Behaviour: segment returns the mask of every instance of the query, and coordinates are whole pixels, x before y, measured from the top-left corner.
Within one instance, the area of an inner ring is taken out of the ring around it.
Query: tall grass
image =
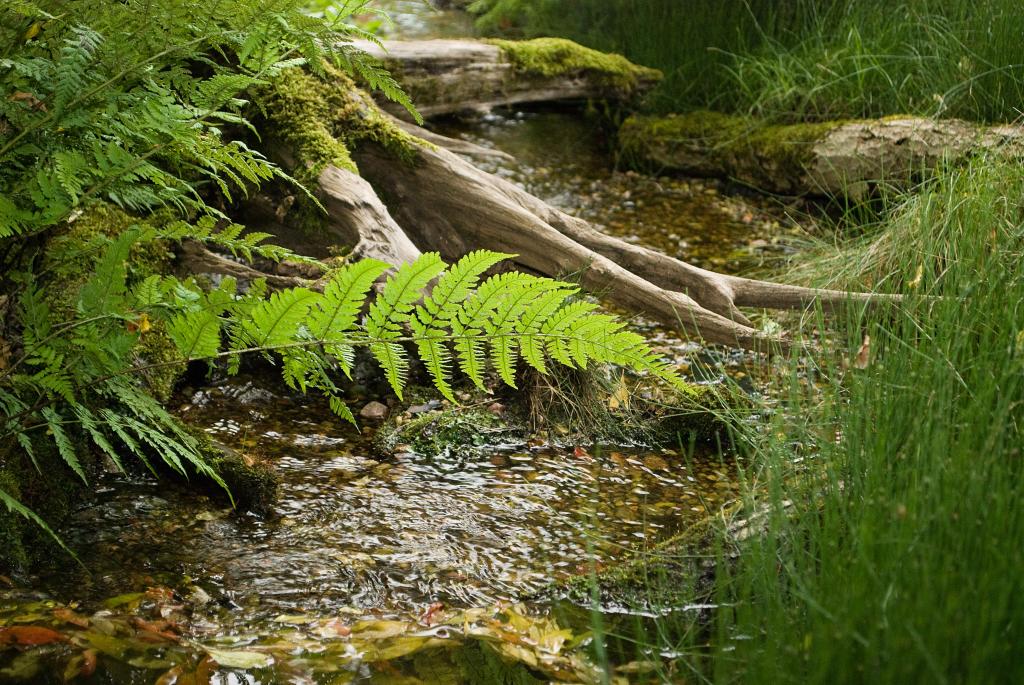
[[[840,280],[884,282],[907,297],[899,307],[846,320],[819,394],[795,381],[776,422],[753,438],[757,448],[748,469],[757,486],[749,496],[768,512],[760,532],[739,543],[740,555],[721,560],[715,589],[717,606],[703,635],[695,636],[692,616],[661,619],[644,635],[644,650],[690,652],[710,639],[701,657],[686,658],[707,682],[791,683],[967,683],[1024,682],[1024,573],[1024,462],[1021,455],[1024,388],[1024,170],[1017,164],[984,159],[946,174],[914,196],[907,197],[873,233],[845,246],[843,256],[851,264]],[[819,265],[834,281],[834,258]],[[867,334],[869,354],[857,358]]]
[[[476,9],[487,12],[482,19],[488,30],[518,30],[528,35],[563,35],[598,48],[621,52],[636,61],[665,70],[667,78],[650,100],[653,110],[678,111],[700,107],[753,113],[781,121],[878,116],[899,113],[952,116],[988,121],[1015,121],[1024,104],[1024,6],[1017,0],[705,0],[477,0]]]

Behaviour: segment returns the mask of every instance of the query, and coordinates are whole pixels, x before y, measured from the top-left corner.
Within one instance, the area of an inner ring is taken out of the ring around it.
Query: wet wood
[[[357,42],[356,46],[381,60],[411,97],[421,115],[428,118],[465,111],[486,111],[500,106],[573,100],[619,100],[627,94],[599,72],[583,70],[552,76],[526,72],[515,67],[500,47],[485,42],[463,39],[413,41],[389,41],[380,46],[370,42]],[[400,106],[381,98],[379,102],[382,108],[402,118],[409,118],[408,113]],[[656,78],[640,78],[630,96],[638,95],[656,83]]]

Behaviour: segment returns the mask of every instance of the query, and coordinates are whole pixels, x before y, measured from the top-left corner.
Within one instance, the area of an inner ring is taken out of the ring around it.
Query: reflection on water
[[[119,484],[100,493],[100,501],[81,513],[65,533],[93,572],[92,590],[98,597],[141,589],[155,581],[175,587],[197,582],[207,593],[246,608],[245,622],[294,610],[336,611],[342,606],[396,612],[419,610],[435,601],[458,607],[484,606],[499,600],[516,601],[563,577],[586,571],[592,562],[603,565],[630,549],[654,543],[717,507],[734,492],[727,470],[715,461],[687,458],[672,451],[644,453],[594,449],[590,454],[548,449],[497,450],[485,456],[452,455],[430,459],[404,452],[383,463],[367,456],[366,445],[353,430],[332,421],[321,423],[309,418],[328,416],[326,408],[260,392],[255,401],[238,402],[253,386],[236,384],[203,391],[185,415],[229,446],[260,453],[282,476],[281,499],[272,519],[230,515],[204,497],[175,492],[165,496],[154,483]],[[78,578],[57,579],[58,587],[71,580],[76,597],[83,597]]]

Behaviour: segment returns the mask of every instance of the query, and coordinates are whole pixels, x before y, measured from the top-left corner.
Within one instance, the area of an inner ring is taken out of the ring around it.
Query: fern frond
[[[401,337],[401,325],[408,323],[415,304],[426,285],[445,270],[446,265],[437,253],[424,253],[413,263],[404,265],[388,279],[383,290],[370,307],[365,326],[366,332],[372,341],[390,341]],[[388,342],[379,342],[370,345],[371,351],[381,365],[392,388],[400,398],[407,378],[408,360],[400,345]]]
[[[305,288],[294,288],[273,293],[269,298],[252,309],[248,320],[242,322],[242,326],[247,338],[253,346],[261,348],[281,347],[295,341],[300,327],[305,323],[308,313],[321,296]]]
[[[87,478],[78,458],[74,447],[63,426],[63,418],[51,407],[45,407],[40,411],[47,423],[49,431],[53,438],[59,454],[66,464],[80,477],[83,482],[87,482]]]
[[[62,549],[80,564],[82,563],[77,556],[49,526],[45,521],[7,492],[0,487],[0,500],[11,513],[15,513],[36,525],[49,535]]]
[[[183,360],[199,359],[213,357],[219,351],[221,344],[220,332],[221,328],[221,319],[215,312],[208,310],[199,310],[176,315],[168,322],[167,331],[182,357]]]

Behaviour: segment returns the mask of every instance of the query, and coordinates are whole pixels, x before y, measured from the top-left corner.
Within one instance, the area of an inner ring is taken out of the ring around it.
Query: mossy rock
[[[660,447],[678,447],[692,442],[707,443],[719,446],[732,445],[732,434],[731,417],[750,403],[748,399],[720,385],[707,385],[691,384],[686,392],[675,392],[646,401],[642,412],[651,429],[651,444]]]
[[[236,511],[244,512],[249,511],[263,516],[271,514],[279,494],[280,478],[270,465],[254,457],[235,450],[216,442],[205,433],[193,428],[190,433],[199,441],[201,454],[213,470],[223,480],[227,492],[212,481],[206,481],[206,486],[213,494],[228,497],[233,501]]]
[[[410,449],[419,454],[431,457],[445,455],[454,450],[468,450],[479,449],[494,445],[525,442],[527,435],[525,426],[483,409],[454,408],[441,411],[436,411],[417,416],[400,424],[393,419],[379,430],[373,441],[374,451],[380,455],[392,455],[400,445],[408,445]]]
[[[619,158],[628,165],[648,171],[676,171],[698,175],[733,178],[752,185],[774,191],[796,193],[806,190],[808,183],[806,176],[811,163],[813,147],[831,131],[847,123],[842,121],[780,125],[771,125],[746,117],[710,111],[696,111],[665,116],[633,115],[624,122],[619,131]]]
[[[547,78],[563,76],[588,76],[612,89],[619,97],[626,98],[640,91],[645,87],[661,80],[664,76],[659,70],[635,64],[620,54],[600,52],[563,38],[538,38],[530,40],[520,41],[493,39],[485,41],[500,48],[504,56],[518,73]]]

